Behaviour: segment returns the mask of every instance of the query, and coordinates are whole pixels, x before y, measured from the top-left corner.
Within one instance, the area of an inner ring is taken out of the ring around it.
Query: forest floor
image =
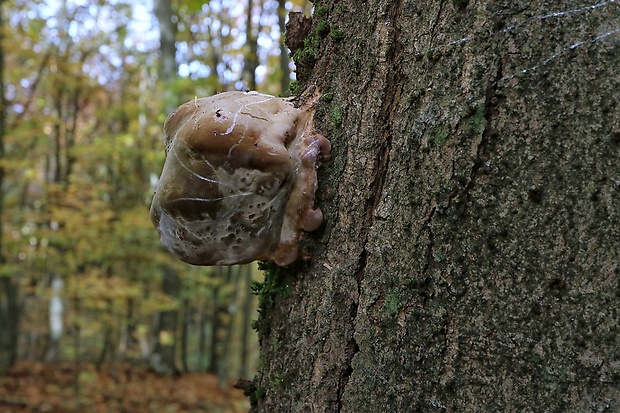
[[[18,362],[6,375],[0,377],[0,413],[24,413],[39,412],[62,413],[76,412],[111,413],[144,413],[148,412],[175,413],[203,412],[216,413],[245,413],[250,409],[248,398],[244,396],[242,391],[232,387],[220,388],[216,376],[204,374],[187,374],[174,377],[157,375],[146,368],[120,362],[107,365],[98,370],[91,364],[81,364],[78,369],[75,363],[61,363]]]

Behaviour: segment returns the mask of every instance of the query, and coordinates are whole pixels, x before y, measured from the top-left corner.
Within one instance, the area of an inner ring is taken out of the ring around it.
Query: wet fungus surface
[[[319,209],[313,209],[314,197],[317,186],[316,162],[319,154],[328,159],[330,151],[330,141],[313,131],[313,103],[297,108],[288,100],[254,92],[225,92],[207,98],[195,99],[181,106],[168,116],[164,126],[166,160],[151,206],[151,218],[160,235],[162,243],[180,260],[195,265],[228,265],[245,263],[257,260],[270,260],[279,265],[289,265],[299,256],[298,242],[304,232],[316,231],[323,222],[323,215]]]

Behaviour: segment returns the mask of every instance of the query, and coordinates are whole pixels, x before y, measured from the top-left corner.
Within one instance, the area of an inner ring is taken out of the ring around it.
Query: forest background
[[[161,373],[207,372],[217,376],[220,387],[235,377],[251,378],[257,367],[258,348],[251,324],[256,317],[255,297],[251,295],[251,283],[261,278],[254,266],[218,268],[191,267],[176,261],[162,248],[148,215],[151,196],[163,164],[162,125],[170,109],[194,98],[228,90],[254,89],[276,95],[287,96],[294,69],[283,40],[285,17],[290,10],[310,12],[309,1],[244,0],[106,1],[7,0],[0,2],[2,12],[0,140],[0,370],[6,374],[0,386],[0,407],[27,408],[47,403],[55,411],[88,406],[96,401],[86,393],[89,387],[101,393],[97,371],[111,368],[126,375],[137,364]],[[50,388],[45,379],[40,385],[48,387],[23,394],[6,387],[7,383],[17,386],[16,377],[49,374],[53,382],[61,364],[69,374],[69,385]],[[45,394],[57,396],[56,402],[45,401]]]

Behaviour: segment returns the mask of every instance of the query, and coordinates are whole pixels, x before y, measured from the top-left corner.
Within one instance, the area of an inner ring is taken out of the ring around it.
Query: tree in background
[[[290,82],[290,59],[285,42],[285,36],[281,35],[279,40],[280,50],[279,68],[281,73],[280,78],[280,94],[284,96],[288,95]],[[286,1],[284,0],[278,0],[278,26],[280,33],[284,34],[285,32],[286,14],[287,16]]]
[[[270,266],[264,283],[257,285],[262,313],[257,325],[260,336],[262,368],[251,390],[256,411],[264,412],[559,411],[578,412],[616,410],[620,396],[619,266],[620,260],[620,75],[620,8],[613,2],[568,1],[527,3],[479,1],[426,2],[398,1],[316,0],[312,27],[295,51],[301,100],[320,93],[315,116],[315,128],[332,141],[332,160],[320,169],[318,203],[328,222],[322,234],[308,235],[304,247],[313,258],[282,269]]]
[[[170,0],[155,0],[154,11],[157,18],[159,30],[159,66],[158,77],[159,85],[163,92],[165,105],[162,109],[166,114],[171,112],[179,103],[171,86],[177,78],[176,45],[175,41],[177,28],[174,22],[177,18],[173,13]],[[151,367],[157,372],[170,374],[178,371],[176,364],[176,357],[177,342],[176,337],[178,314],[177,307],[158,312],[157,323],[154,334],[155,340],[155,346],[149,358]],[[162,293],[170,297],[174,301],[178,300],[181,290],[181,281],[177,272],[173,267],[163,266]]]
[[[4,13],[3,6],[5,1],[0,1],[0,373],[14,364],[17,354],[17,344],[19,320],[18,289],[12,273],[6,270],[3,223],[5,198],[5,151],[6,117],[7,106],[5,96],[5,35]]]

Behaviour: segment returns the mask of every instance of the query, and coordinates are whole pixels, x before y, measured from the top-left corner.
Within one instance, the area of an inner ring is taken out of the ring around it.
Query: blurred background
[[[251,285],[263,278],[254,265],[227,267],[193,267],[176,261],[162,248],[149,217],[150,200],[163,164],[162,125],[169,111],[186,101],[223,91],[249,89],[286,97],[295,71],[282,40],[288,11],[312,12],[308,0],[108,0],[0,0],[2,42],[0,49],[0,365],[0,411],[25,411],[36,403],[21,393],[20,379],[34,373],[48,385],[39,395],[57,391],[60,404],[39,411],[89,410],[88,388],[102,392],[100,380],[116,374],[115,383],[129,382],[134,368],[176,381],[181,375],[209,373],[214,387],[225,388],[233,377],[251,378],[258,367],[258,346],[251,325],[257,314]],[[106,404],[102,411],[143,411],[137,408],[127,409]],[[189,411],[221,411],[205,405]],[[66,380],[57,388],[49,388],[49,382]],[[67,373],[64,379],[53,375]]]

